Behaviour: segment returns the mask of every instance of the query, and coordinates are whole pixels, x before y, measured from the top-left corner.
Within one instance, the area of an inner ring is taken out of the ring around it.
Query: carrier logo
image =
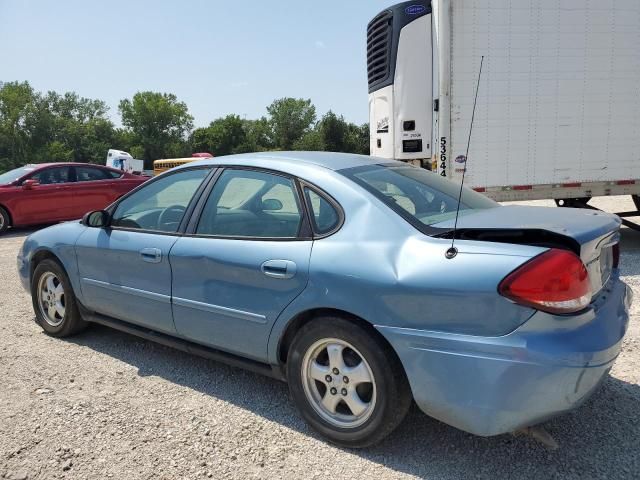
[[[404,10],[407,15],[419,15],[424,13],[427,9],[425,6],[421,5],[411,5],[407,7]]]
[[[389,131],[389,117],[385,117],[383,118],[377,122],[377,133],[388,133]]]
[[[466,162],[466,156],[464,155],[460,155],[456,157],[454,161],[461,164]]]

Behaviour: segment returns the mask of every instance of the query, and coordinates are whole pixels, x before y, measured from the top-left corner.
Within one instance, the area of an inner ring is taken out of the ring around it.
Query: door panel
[[[272,172],[229,168],[222,172],[203,207],[195,233],[201,236],[180,238],[171,250],[170,259],[173,275],[173,305],[174,321],[179,334],[194,341],[259,360],[266,360],[268,337],[274,321],[286,306],[306,288],[312,241],[297,239],[303,219],[295,183],[292,178]]]
[[[312,241],[258,241],[212,238],[181,237],[171,249],[170,258],[173,275],[173,310],[176,329],[180,335],[199,343],[260,360],[266,360],[268,335],[275,320],[284,308],[306,288]]]
[[[69,167],[56,167],[41,170],[28,178],[40,182],[40,184],[22,192],[22,200],[17,207],[17,216],[21,224],[45,223],[73,219],[73,193]]]
[[[169,333],[175,333],[171,308],[171,268],[168,255],[177,238],[178,228],[196,192],[210,172],[208,166],[194,169],[187,169],[166,175],[151,182],[118,203],[114,210],[109,228],[88,228],[80,237],[76,245],[83,300],[88,308],[109,316]]]
[[[100,210],[105,208],[117,198],[111,181],[104,180],[102,181],[88,181],[76,183],[73,187],[74,216],[80,218],[89,211]]]
[[[76,247],[83,299],[86,307],[99,313],[169,333],[175,333],[171,311],[171,270],[168,258],[168,253],[178,237],[131,231],[88,228],[79,238]]]
[[[97,167],[89,166],[75,166],[76,181],[73,186],[73,192],[74,216],[79,218],[89,211],[104,209],[118,197],[114,185],[115,179],[109,175],[108,171]]]

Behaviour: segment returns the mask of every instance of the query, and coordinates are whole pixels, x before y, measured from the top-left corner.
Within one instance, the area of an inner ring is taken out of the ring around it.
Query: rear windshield
[[[393,210],[419,229],[429,233],[434,233],[441,230],[434,228],[430,228],[431,225],[453,219],[455,217],[460,187],[459,185],[427,170],[409,165],[397,165],[375,165],[346,169],[339,171],[370,192],[381,200]],[[464,186],[460,206],[460,217],[475,210],[499,207],[498,203]]]
[[[24,175],[34,170],[34,167],[22,167],[0,174],[0,184],[8,184],[18,179]]]

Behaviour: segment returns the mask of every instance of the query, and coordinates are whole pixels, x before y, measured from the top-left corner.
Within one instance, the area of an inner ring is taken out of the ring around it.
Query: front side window
[[[373,165],[346,169],[340,172],[373,194],[395,211],[419,228],[424,227],[428,229],[431,225],[453,219],[458,206],[459,185],[443,178],[436,174],[423,169],[406,165],[397,166]],[[498,207],[498,203],[468,188],[463,188],[460,209],[461,216],[476,210]]]
[[[116,227],[158,231],[165,232],[176,232],[191,200],[196,191],[208,174],[210,169],[201,169],[184,170],[160,178],[144,186],[120,202],[112,216],[111,226]]]
[[[304,190],[311,213],[315,232],[320,235],[325,234],[333,230],[338,224],[340,220],[339,214],[335,208],[326,198],[315,191],[305,186]]]
[[[42,185],[67,183],[70,182],[70,167],[55,167],[53,168],[47,168],[37,172],[30,177],[29,178],[38,182]]]
[[[196,233],[204,235],[263,238],[293,238],[297,237],[302,217],[294,183],[291,179],[274,174],[258,171],[229,169],[224,171],[216,183],[203,209]]]

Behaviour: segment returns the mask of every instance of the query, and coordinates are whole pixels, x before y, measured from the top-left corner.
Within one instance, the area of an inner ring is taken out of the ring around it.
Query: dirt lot
[[[635,292],[634,316],[622,353],[602,389],[579,410],[544,424],[562,447],[551,452],[531,440],[507,435],[490,438],[475,437],[428,418],[415,408],[399,429],[381,445],[360,452],[332,447],[308,429],[291,404],[286,384],[192,356],[98,326],[75,338],[60,341],[46,336],[34,322],[30,299],[18,283],[14,258],[28,231],[11,232],[0,239],[0,271],[4,285],[0,292],[0,442],[0,478],[158,479],[163,478],[399,478],[420,477],[438,479],[477,478],[640,478],[640,296],[640,234],[623,229],[622,273]],[[612,198],[595,203],[610,211],[632,209],[629,201]]]

